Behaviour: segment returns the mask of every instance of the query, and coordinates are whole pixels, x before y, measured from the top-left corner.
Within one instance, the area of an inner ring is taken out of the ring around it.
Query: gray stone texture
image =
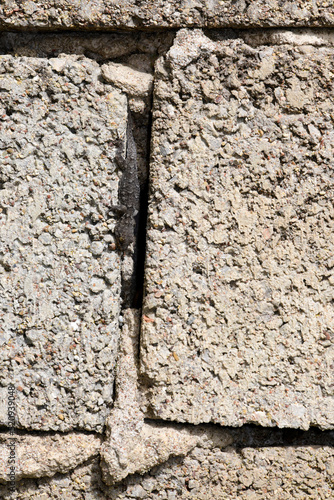
[[[0,39],[0,204],[0,426],[7,425],[7,383],[15,382],[18,426],[30,430],[95,430],[106,434],[17,432],[16,492],[10,495],[7,484],[1,484],[1,499],[194,499],[333,499],[334,469],[333,432],[279,430],[245,425],[240,428],[188,424],[208,422],[238,426],[250,422],[266,426],[333,428],[333,256],[332,157],[334,133],[332,73],[334,36],[330,30],[254,31],[181,31],[168,55],[156,64],[152,168],[144,314],[121,304],[126,282],[133,271],[135,251],[117,252],[114,236],[117,217],[108,208],[119,203],[120,156],[125,156],[128,107],[133,113],[140,186],[145,189],[153,67],[156,58],[172,41],[175,32],[106,34],[2,33]],[[332,6],[323,2],[238,1],[130,2],[17,2],[4,0],[0,7],[0,26],[7,28],[142,28],[188,26],[333,25]],[[0,435],[0,483],[7,480],[10,432]],[[139,322],[144,323],[141,338],[141,373],[139,378]],[[188,423],[165,422],[160,418]]]
[[[332,2],[321,0],[248,0],[169,0],[123,0],[119,2],[108,0],[2,0],[0,10],[0,27],[7,29],[29,28],[66,29],[74,28],[87,29],[113,29],[117,28],[126,29],[155,28],[167,27],[171,28],[188,27],[203,27],[296,26],[334,26],[334,8]]]
[[[124,312],[124,325],[121,335],[117,364],[115,390],[116,395],[115,402],[110,414],[106,421],[106,439],[101,448],[101,465],[103,481],[109,485],[116,483],[130,475],[136,473],[143,474],[154,467],[163,463],[173,456],[184,456],[199,443],[226,447],[233,442],[233,437],[229,431],[218,429],[203,428],[203,426],[185,426],[172,424],[164,422],[144,421],[144,414],[140,408],[141,399],[140,386],[138,379],[138,348],[140,311],[127,308]]]
[[[334,51],[329,42],[313,43],[286,42],[288,34],[282,32],[278,45],[258,45],[259,36],[246,34],[247,42],[240,36],[217,32],[211,40],[199,30],[180,30],[168,55],[157,62],[154,97],[151,172],[146,270],[146,283],[141,340],[141,370],[147,389],[150,417],[192,423],[212,422],[233,426],[254,423],[262,425],[308,429],[310,425],[326,429],[334,428],[333,372],[334,337],[333,304],[333,160],[334,130],[333,73]]]
[[[228,499],[247,500],[266,500],[270,498],[282,500],[300,499],[333,499],[334,456],[332,447],[315,448],[311,447],[296,447],[246,448],[238,449],[232,447],[226,449],[197,447],[183,459],[179,458],[171,459],[168,463],[154,469],[143,477],[135,476],[126,480],[119,488],[109,489],[107,498],[113,500],[140,498],[147,500],[177,500],[181,499],[204,500],[224,500]]]
[[[154,66],[157,56],[166,52],[172,43],[175,34],[173,32],[153,33],[138,32],[134,33],[87,33],[73,32],[57,33],[1,32],[0,37],[0,54],[9,55],[44,58],[53,58],[63,54],[85,56],[101,64],[108,63],[112,66],[112,60],[117,61],[118,72],[108,72],[116,86],[128,95],[128,103],[135,119],[134,134],[137,148],[139,179],[142,187],[146,182],[148,167],[147,163],[148,153],[148,136],[152,94],[147,92],[147,88],[150,84],[154,70]],[[146,82],[146,89],[139,81],[132,91],[136,95],[131,95],[131,90],[125,81],[119,77],[127,70],[133,74],[140,72],[144,83]]]
[[[108,487],[102,483],[98,461],[94,459],[65,475],[58,474],[51,478],[19,481],[16,496],[10,495],[6,486],[2,486],[2,499],[7,500],[49,499],[122,500],[138,499],[153,500],[224,500],[228,499],[249,500],[266,500],[270,498],[282,500],[333,499],[334,465],[333,447],[324,445],[318,446],[295,444],[284,446],[257,447],[246,445],[238,447],[234,445],[223,447],[217,443],[205,446],[197,446],[185,457],[174,457],[143,475],[135,474],[115,485]],[[249,432],[254,435],[254,429]]]
[[[6,406],[7,385],[11,382],[16,386],[17,423],[19,427],[40,430],[69,430],[75,428],[102,431],[112,400],[114,368],[119,332],[121,273],[120,253],[115,250],[114,229],[117,217],[109,214],[110,206],[117,203],[120,171],[114,157],[126,145],[127,97],[112,85],[102,82],[100,64],[83,56],[63,55],[50,59],[5,55],[0,57],[1,127],[0,150],[1,163],[0,184],[0,288],[1,292],[0,363],[1,425],[7,425]]]
[[[8,481],[10,466],[8,463],[11,449],[9,447],[15,439],[15,449],[16,465],[15,476],[17,481],[26,478],[53,477],[56,473],[66,473],[91,459],[99,454],[102,439],[99,435],[76,433],[45,435],[36,435],[22,434],[13,436],[9,433],[4,433],[0,435],[0,482],[4,482]]]
[[[183,459],[179,458],[171,459],[168,463],[154,469],[143,477],[137,475],[129,478],[119,488],[109,489],[107,499],[114,500],[140,498],[147,500],[177,500],[181,499],[202,500],[224,500],[228,499],[247,500],[267,500],[271,498],[281,500],[329,499],[333,498],[334,456],[332,447],[324,447],[316,449],[312,447],[296,447],[246,448],[238,449],[232,447],[226,449],[197,447]]]
[[[1,485],[1,499],[8,500],[26,500],[30,499],[39,500],[50,500],[48,499],[67,500],[108,500],[108,496],[102,491],[102,483],[100,475],[99,462],[97,457],[76,468],[68,474],[56,474],[53,478],[27,479],[17,483],[17,489],[15,493],[10,493],[7,485]]]

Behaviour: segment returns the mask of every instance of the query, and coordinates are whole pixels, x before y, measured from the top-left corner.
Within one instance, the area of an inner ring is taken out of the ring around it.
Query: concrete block
[[[232,446],[228,448],[206,448],[197,447],[184,458],[177,457],[151,471],[143,476],[136,475],[108,490],[108,498],[121,499],[143,498],[148,500],[169,499],[213,500],[217,499],[250,500],[266,500],[270,498],[286,500],[294,499],[317,498],[331,499],[333,495],[334,460],[333,449],[329,446],[314,447],[310,446],[265,447],[255,448],[246,447],[239,449]]]
[[[0,435],[0,461],[1,467],[0,478],[0,482],[8,482],[10,468],[8,461],[12,455],[12,463],[15,463],[15,476],[16,482],[25,478],[51,477],[58,473],[65,474],[92,458],[98,455],[101,444],[102,438],[97,435],[75,433],[48,435],[18,435],[14,436],[8,433]]]
[[[276,431],[251,427],[226,431],[218,426],[205,426],[211,433],[211,439],[201,442],[186,456],[171,457],[168,461],[143,474],[134,474],[112,486],[107,486],[103,483],[97,459],[93,459],[83,464],[66,474],[58,474],[50,478],[26,479],[17,483],[16,500],[58,498],[98,500],[125,500],[138,499],[157,500],[163,498],[167,499],[202,500],[228,499],[243,500],[266,500],[270,498],[286,500],[294,499],[317,498],[331,499],[333,495],[334,466],[333,439],[332,432],[317,433],[311,430],[306,433],[296,431],[300,438],[292,437],[291,431],[281,432],[285,446],[275,439],[281,430]],[[2,485],[2,497],[6,500],[12,500],[7,485]],[[233,442],[226,443],[225,436],[227,432],[234,436]]]
[[[1,128],[0,151],[1,160],[0,185],[0,283],[1,294],[0,361],[1,426],[7,426],[6,402],[9,382],[16,386],[17,425],[22,428],[41,430],[69,430],[75,428],[102,431],[105,418],[112,403],[115,360],[118,342],[121,282],[121,264],[113,233],[117,217],[109,213],[111,205],[117,205],[120,171],[114,156],[125,150],[127,119],[127,97],[112,85],[103,82],[99,64],[83,56],[63,55],[55,58],[17,57],[6,55],[0,57]]]
[[[33,479],[25,479],[17,482],[15,493],[10,493],[9,484],[1,485],[1,492],[3,500],[38,500],[46,500],[56,498],[65,498],[69,500],[78,500],[83,498],[86,500],[107,500],[107,495],[101,490],[102,482],[100,477],[99,462],[98,456],[89,460],[72,470],[66,474],[59,473],[49,479],[49,477]]]
[[[325,429],[334,428],[333,377],[334,334],[333,299],[334,288],[333,265],[333,176],[332,159],[334,136],[333,70],[334,52],[330,42],[310,44],[303,33],[296,34],[292,44],[283,31],[277,44],[258,45],[258,35],[228,38],[224,32],[210,39],[199,30],[181,30],[167,56],[158,61],[156,69],[146,272],[146,284],[141,341],[141,370],[147,385],[150,417],[193,423],[213,422],[229,426],[240,426],[246,423],[307,429],[312,425]]]
[[[0,26],[4,29],[16,29],[38,28],[51,29],[125,29],[197,27],[237,27],[266,26],[270,27],[289,26],[293,27],[302,26],[334,26],[334,12],[332,3],[321,0],[298,0],[294,1],[266,0],[197,0],[162,0],[148,1],[124,0],[117,2],[110,0],[93,0],[89,1],[57,0],[3,0],[0,9]]]
[[[216,431],[203,427],[175,425],[164,422],[144,421],[144,413],[140,410],[141,396],[140,385],[138,379],[138,346],[140,314],[138,310],[126,309],[124,313],[124,325],[121,335],[116,375],[116,397],[114,406],[106,422],[106,438],[101,449],[101,467],[103,480],[107,485],[112,485],[135,473],[143,474],[153,468],[175,456],[184,456],[198,444],[215,446],[226,446],[234,441],[229,430],[220,430]]]

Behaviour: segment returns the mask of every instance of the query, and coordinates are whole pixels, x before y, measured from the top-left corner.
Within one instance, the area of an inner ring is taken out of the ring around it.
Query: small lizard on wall
[[[136,238],[136,233],[138,222],[138,217],[140,201],[140,186],[138,177],[137,156],[137,150],[132,131],[133,127],[133,123],[130,111],[128,111],[127,136],[125,159],[123,156],[124,150],[120,151],[116,156],[116,161],[122,172],[122,176],[119,182],[118,194],[119,204],[111,207],[111,211],[115,212],[119,215],[119,219],[116,224],[114,231],[118,247],[121,251],[125,252],[131,244],[135,242]]]

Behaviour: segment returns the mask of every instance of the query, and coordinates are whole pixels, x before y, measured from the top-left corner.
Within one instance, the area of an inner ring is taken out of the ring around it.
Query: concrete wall
[[[0,6],[0,230],[0,467],[1,498],[146,499],[296,499],[333,497],[334,453],[333,173],[334,127],[333,67],[334,57],[333,7],[323,2],[67,2],[5,2]]]

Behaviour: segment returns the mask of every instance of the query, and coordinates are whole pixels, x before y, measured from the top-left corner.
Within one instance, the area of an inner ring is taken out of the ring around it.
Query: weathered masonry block
[[[269,33],[266,40],[261,33],[229,34],[218,32],[209,37],[199,31],[181,30],[167,55],[157,62],[154,98],[152,150],[146,273],[146,291],[141,341],[142,372],[148,382],[148,393],[150,417],[193,423],[213,422],[237,427],[245,423],[306,429],[313,425],[328,430],[334,428],[334,374],[333,179],[334,115],[333,79],[334,56],[333,37],[318,39],[315,45],[302,36],[276,33],[273,44]]]
[[[71,32],[63,36],[26,34],[2,34],[0,41],[1,170],[0,175],[0,285],[1,289],[0,356],[0,425],[7,426],[7,386],[12,383],[16,386],[17,426],[22,429],[67,431],[77,429],[102,432],[113,401],[114,372],[118,345],[122,303],[134,296],[135,242],[128,241],[135,232],[135,219],[131,227],[124,228],[128,248],[120,248],[120,221],[124,212],[124,178],[129,152],[129,144],[132,139],[132,154],[138,158],[131,171],[134,178],[128,179],[128,192],[146,183],[147,124],[154,61],[160,49],[171,38],[139,34],[135,37],[126,35],[82,36]],[[136,127],[130,117],[131,113],[136,117]],[[132,131],[139,146],[135,148]]]
[[[119,329],[121,263],[111,232],[116,220],[108,215],[110,206],[117,201],[118,169],[115,160],[116,149],[124,146],[127,117],[127,99],[118,89],[99,80],[100,68],[96,62],[83,57],[73,56],[45,59],[26,57],[0,56],[1,128],[0,252],[1,314],[0,340],[1,346],[1,398],[5,401],[9,382],[17,387],[17,414],[19,427],[41,430],[66,430],[76,428],[101,431],[112,400],[113,376]],[[1,425],[6,425],[6,405],[1,405]]]
[[[333,499],[334,460],[333,445],[318,442],[318,446],[311,445],[299,440],[291,440],[288,435],[282,435],[283,440],[290,442],[288,446],[274,444],[271,438],[274,433],[272,429],[267,432],[267,437],[261,440],[261,429],[252,428],[235,430],[230,436],[228,446],[225,437],[220,438],[216,429],[216,438],[196,447],[185,457],[173,458],[143,475],[135,474],[111,487],[106,487],[101,480],[98,458],[77,467],[68,475],[58,474],[51,478],[27,479],[19,483],[16,498],[20,500],[57,498],[100,500],[138,499],[153,500],[165,499],[200,500],[216,499],[251,500],[266,500],[270,498],[286,500],[296,499],[300,500],[320,498],[321,499]],[[10,498],[6,491],[6,486],[1,486],[5,499]],[[258,444],[253,446],[251,435]]]
[[[334,10],[332,2],[324,0],[175,0],[168,1],[164,0],[122,0],[117,2],[110,0],[3,0],[0,7],[0,26],[5,29],[79,29],[83,30],[92,29],[130,29],[135,30],[146,28],[154,29],[169,28],[200,27],[220,28],[227,27],[263,27],[334,26]]]

